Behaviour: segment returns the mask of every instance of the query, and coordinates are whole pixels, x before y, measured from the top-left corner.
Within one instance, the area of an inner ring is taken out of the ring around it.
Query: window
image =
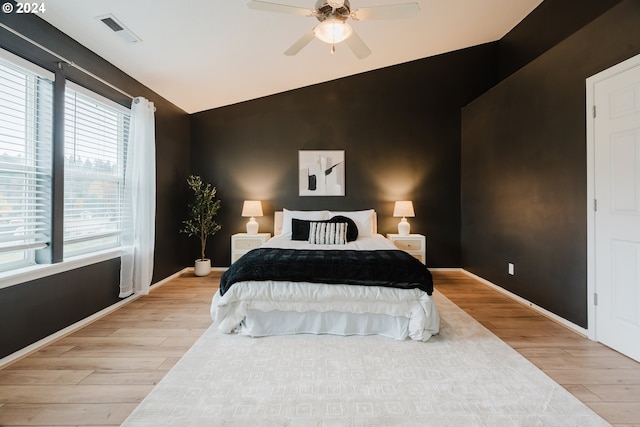
[[[39,73],[37,67],[2,52],[0,56],[0,272],[37,263],[37,250],[46,247],[50,240],[50,199],[52,144],[52,106],[53,84],[46,71]]]
[[[126,147],[129,132],[130,110],[77,85],[66,82],[64,105],[64,159],[57,160],[54,155],[53,119],[54,113],[54,75],[0,48],[0,277],[9,277],[15,269],[36,264],[51,264],[51,247],[62,246],[64,260],[74,256],[95,253],[99,256],[102,249],[118,248],[124,222],[123,207]],[[52,173],[60,167],[64,172],[63,197],[56,199],[57,192],[52,189]],[[58,226],[63,226],[62,242],[54,241],[57,235],[51,231]],[[52,217],[59,207],[64,217]]]
[[[129,132],[130,110],[73,85],[68,84],[65,94],[65,139],[64,190],[64,258],[107,248],[119,246],[123,220],[122,206],[124,191],[125,146]]]

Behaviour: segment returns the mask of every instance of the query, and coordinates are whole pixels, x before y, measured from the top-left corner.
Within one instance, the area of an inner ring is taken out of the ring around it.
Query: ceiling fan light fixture
[[[336,44],[345,40],[351,35],[353,31],[351,26],[342,20],[335,18],[328,18],[317,25],[314,31],[314,35],[320,40],[329,44]]]

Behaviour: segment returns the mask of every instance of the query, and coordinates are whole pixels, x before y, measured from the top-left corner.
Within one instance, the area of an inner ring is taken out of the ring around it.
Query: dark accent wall
[[[587,202],[586,197],[586,78],[635,55],[640,53],[640,1],[628,0],[620,3],[548,51],[463,109],[462,147],[462,264],[464,268],[582,327],[587,327],[586,265]],[[507,275],[507,262],[515,263],[515,276]]]
[[[262,199],[265,216],[258,219],[262,231],[273,231],[273,212],[282,208],[306,210],[319,209],[350,210],[375,208],[379,217],[379,233],[397,233],[398,218],[392,218],[394,200],[410,199],[414,202],[416,217],[410,219],[413,232],[425,234],[428,240],[427,264],[432,267],[460,266],[460,108],[496,83],[497,44],[493,43],[391,67],[192,115],[192,171],[217,186],[222,205],[218,218],[224,229],[210,240],[208,255],[216,266],[228,266],[230,262],[230,235],[244,230],[247,219],[240,216],[243,199]],[[298,151],[305,149],[345,149],[346,175],[346,197],[298,197]],[[191,254],[196,257],[198,244],[194,240]]]
[[[156,107],[156,135],[157,201],[155,263],[153,281],[158,281],[192,264],[186,254],[187,240],[177,232],[186,213],[187,190],[183,184],[189,173],[189,152],[190,124],[188,114],[164,99],[36,16],[30,15],[0,14],[1,22],[97,75],[133,96],[144,96],[154,102]],[[118,292],[120,260],[115,259],[37,280],[0,289],[0,359],[119,301]],[[0,46],[51,71],[55,69],[58,60],[0,27]],[[65,66],[57,73],[66,75],[68,79],[124,105],[130,105],[129,99],[72,67]]]
[[[120,259],[114,259],[44,278],[0,289],[0,358],[8,355],[61,330],[93,314],[118,301],[118,291]]]
[[[500,80],[504,79],[548,50],[618,3],[623,0],[545,0],[499,41],[500,49]]]

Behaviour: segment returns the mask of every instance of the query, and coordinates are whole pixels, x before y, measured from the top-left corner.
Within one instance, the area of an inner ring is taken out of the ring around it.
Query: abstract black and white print
[[[345,196],[345,155],[344,150],[299,150],[299,196]]]

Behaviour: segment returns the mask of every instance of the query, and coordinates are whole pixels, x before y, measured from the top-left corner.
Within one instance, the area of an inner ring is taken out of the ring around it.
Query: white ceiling
[[[501,39],[543,0],[417,0],[421,10],[417,17],[403,20],[350,21],[353,28],[374,53],[360,61],[345,45],[338,45],[335,54],[330,55],[330,46],[315,39],[293,58],[283,55],[284,51],[307,31],[318,23],[314,18],[252,10],[248,9],[247,0],[46,0],[46,13],[39,16],[187,112],[192,113],[223,106],[472,46]],[[140,43],[128,44],[95,17],[112,14],[141,39]],[[409,2],[414,0],[351,0],[352,9]],[[315,0],[267,0],[278,3],[314,9]]]

